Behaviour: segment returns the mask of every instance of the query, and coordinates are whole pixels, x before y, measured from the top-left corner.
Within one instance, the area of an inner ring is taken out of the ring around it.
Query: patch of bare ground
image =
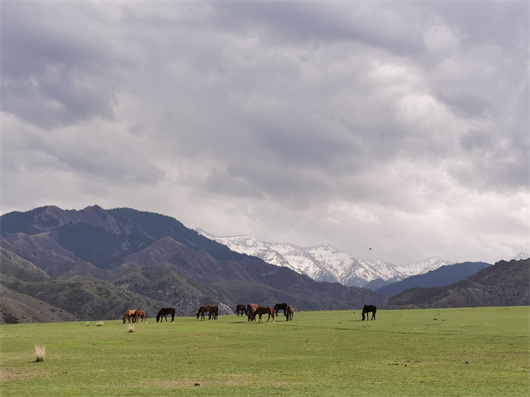
[[[5,382],[13,381],[28,380],[36,377],[36,375],[25,372],[17,372],[16,370],[6,369],[4,368],[0,370],[0,385],[4,383]]]

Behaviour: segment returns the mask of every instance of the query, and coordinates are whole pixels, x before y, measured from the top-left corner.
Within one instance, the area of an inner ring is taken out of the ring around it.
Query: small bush
[[[36,362],[40,362],[44,361],[46,354],[46,347],[44,346],[34,346],[34,351],[36,358]]]

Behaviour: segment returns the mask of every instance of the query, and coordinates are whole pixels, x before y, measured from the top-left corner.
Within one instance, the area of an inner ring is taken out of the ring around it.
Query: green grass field
[[[216,321],[200,320],[190,317],[176,318],[174,323],[157,323],[153,318],[146,324],[136,324],[131,334],[121,321],[106,321],[99,328],[94,321],[87,327],[85,322],[14,325],[0,326],[1,378],[0,395],[5,396],[242,396],[481,396],[527,396],[530,392],[530,307],[482,308],[378,311],[376,321],[360,321],[360,311],[295,312],[294,321],[286,323],[282,314],[276,323],[248,323],[245,317],[222,316]],[[35,362],[34,345],[47,347],[44,362]]]

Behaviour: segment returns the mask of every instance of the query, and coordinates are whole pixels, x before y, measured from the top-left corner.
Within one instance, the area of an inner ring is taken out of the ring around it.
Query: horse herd
[[[286,321],[292,321],[294,314],[294,307],[285,303],[277,303],[274,307],[268,306],[259,306],[258,304],[250,303],[246,307],[242,304],[238,304],[235,311],[237,316],[247,315],[249,322],[254,321],[258,315],[260,323],[263,315],[268,315],[267,323],[272,316],[273,323],[278,315],[278,311],[283,311]],[[142,310],[128,310],[123,317],[123,323],[129,322],[136,323],[140,320],[147,322],[146,312]],[[205,313],[208,313],[208,319],[218,320],[218,306],[201,306],[196,315],[197,319],[205,319]],[[164,317],[167,323],[167,316],[171,314],[171,322],[173,322],[175,317],[175,308],[161,308],[156,317],[156,321],[161,322]],[[362,312],[362,320],[368,319],[368,314],[372,313],[371,320],[375,320],[376,310],[376,305],[364,305]]]

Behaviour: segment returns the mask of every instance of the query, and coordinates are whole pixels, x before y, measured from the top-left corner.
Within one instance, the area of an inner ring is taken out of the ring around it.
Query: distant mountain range
[[[344,285],[369,288],[375,290],[383,286],[406,278],[413,275],[423,274],[452,263],[437,257],[433,257],[417,262],[400,266],[379,260],[366,260],[356,257],[327,245],[305,248],[288,243],[262,242],[248,235],[224,237],[215,236],[201,229],[195,229],[201,234],[228,247],[233,251],[261,258],[266,262],[279,266],[287,267],[297,272],[308,276],[317,281],[338,282]]]
[[[430,287],[447,285],[472,275],[491,264],[480,262],[466,262],[456,264],[435,256],[413,263],[400,266],[379,260],[367,260],[356,257],[334,248],[330,244],[312,247],[300,247],[290,243],[262,242],[251,236],[245,235],[219,237],[198,228],[198,233],[229,247],[233,251],[261,258],[266,262],[279,266],[283,266],[310,277],[316,281],[337,282],[347,286],[354,286],[366,288],[379,292],[388,296],[393,296],[408,288],[419,287]],[[527,253],[521,253],[512,259],[521,260],[530,258]]]
[[[483,262],[465,262],[452,265],[443,266],[423,274],[408,277],[400,281],[392,283],[376,290],[379,292],[390,297],[394,296],[407,289],[416,287],[429,288],[449,285],[465,278],[473,275],[482,269],[491,266],[490,264]]]
[[[494,306],[509,306],[530,305],[529,289],[530,285],[530,259],[521,260],[501,261],[492,266],[484,268],[473,275],[450,285],[430,288],[413,288],[407,289],[390,299],[386,307],[390,309],[399,308],[440,308]]]

